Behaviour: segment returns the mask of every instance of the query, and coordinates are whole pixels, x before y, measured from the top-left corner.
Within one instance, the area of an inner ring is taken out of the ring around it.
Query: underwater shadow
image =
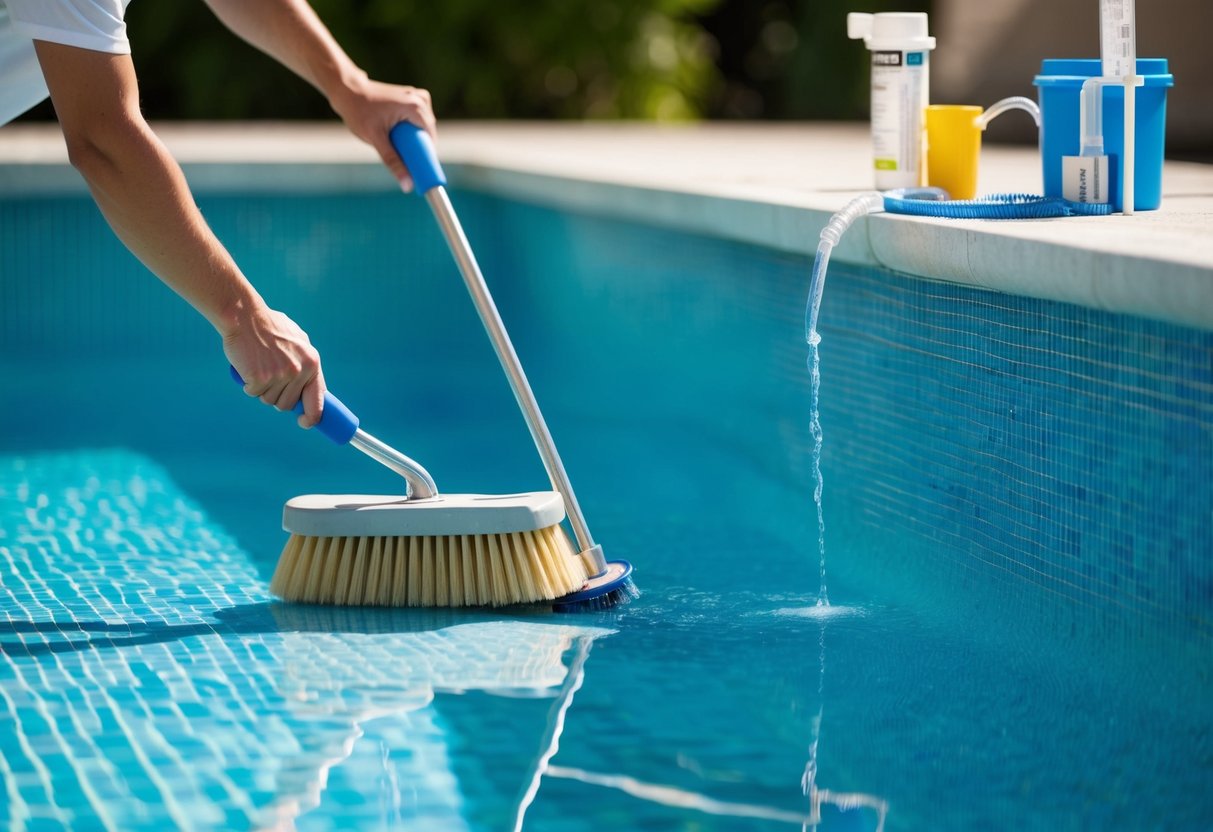
[[[13,657],[35,657],[84,651],[162,643],[198,636],[240,636],[282,633],[323,633],[390,634],[432,632],[455,625],[513,620],[539,620],[559,617],[548,608],[506,608],[492,612],[476,608],[405,608],[337,607],[269,601],[215,609],[212,620],[186,624],[141,621],[117,623],[98,621],[0,621],[0,654]],[[50,636],[61,635],[62,639],[31,644],[2,637],[36,633]],[[68,634],[88,634],[86,638],[72,637]]]

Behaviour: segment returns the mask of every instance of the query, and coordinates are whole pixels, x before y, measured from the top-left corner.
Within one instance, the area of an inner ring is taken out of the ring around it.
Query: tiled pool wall
[[[820,315],[827,577],[861,597],[830,596],[843,604],[879,598],[949,615],[977,616],[1007,626],[1039,625],[1044,633],[1083,634],[1114,645],[1162,635],[1174,645],[1204,649],[1213,633],[1213,333],[1143,318],[833,262]],[[499,257],[516,272],[556,276],[548,299],[559,308],[564,290],[582,304],[587,293],[612,310],[600,326],[629,333],[622,343],[608,331],[590,330],[587,339],[623,351],[652,349],[650,364],[660,366],[662,349],[699,350],[703,378],[664,379],[692,402],[749,375],[756,407],[743,413],[751,422],[726,425],[734,442],[780,442],[790,456],[776,472],[812,514],[803,318],[810,262],[804,257],[525,206],[500,211],[497,239],[521,243]],[[713,325],[711,306],[692,299],[715,293],[721,304],[753,310],[753,330],[731,330]],[[770,340],[765,353],[745,353],[762,366],[730,367],[740,339]],[[584,348],[573,362],[594,360]],[[815,557],[815,539],[804,550]]]
[[[823,318],[823,396],[837,528],[863,530],[863,569],[979,608],[992,600],[1013,618],[1077,625],[1123,639],[1160,631],[1207,646],[1213,623],[1213,334],[1134,317],[886,273],[837,268],[830,278]],[[835,568],[845,570],[850,559],[835,547]]]
[[[1140,318],[833,263],[821,315],[822,405],[828,573],[850,592],[866,597],[1126,639],[1163,632],[1180,642],[1208,645],[1213,619],[1213,334]],[[717,396],[752,399],[744,409],[722,411],[715,440],[756,446],[779,441],[788,452],[768,473],[787,482],[788,502],[757,522],[792,528],[802,537],[812,531],[802,318],[810,264],[804,257],[465,193],[456,194],[462,216],[492,277],[535,322],[512,333],[525,355],[566,357],[589,396],[631,396],[637,401],[636,418],[674,418]],[[457,344],[450,331],[477,328],[439,240],[418,202],[403,210],[398,195],[327,195],[322,209],[308,210],[306,197],[202,197],[219,231],[270,299],[309,323],[314,340],[339,356],[355,338],[364,349],[397,349],[402,326],[421,343]],[[85,199],[0,200],[0,358],[58,352],[212,356],[216,346],[208,328],[126,256]],[[446,304],[449,314],[417,316],[372,302],[379,281],[411,280]],[[326,237],[362,233],[367,238],[356,262],[329,263]],[[752,329],[723,328],[721,304],[755,310]],[[676,377],[662,373],[663,350],[698,357]],[[437,270],[445,275],[431,287],[424,276]],[[760,351],[737,347],[757,338]],[[733,367],[741,353],[754,365]],[[65,226],[75,242],[61,244]],[[591,297],[593,312],[577,311]]]

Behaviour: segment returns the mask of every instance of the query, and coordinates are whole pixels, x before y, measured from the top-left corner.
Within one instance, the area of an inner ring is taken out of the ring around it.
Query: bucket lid
[[[1043,59],[1041,71],[1034,79],[1034,86],[1079,86],[1087,78],[1100,76],[1102,72],[1102,62],[1098,59]],[[1137,74],[1143,77],[1145,86],[1173,86],[1174,80],[1168,69],[1168,61],[1164,58],[1138,58],[1137,63]]]

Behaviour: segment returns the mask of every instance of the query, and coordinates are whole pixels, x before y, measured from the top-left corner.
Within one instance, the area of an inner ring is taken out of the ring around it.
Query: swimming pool
[[[215,336],[120,248],[83,197],[0,199],[0,366],[9,404],[0,415],[0,657],[0,823],[28,829],[302,828],[525,829],[976,829],[1207,828],[1213,824],[1212,660],[1213,333],[835,263],[820,318],[829,614],[819,612],[803,318],[810,263],[800,256],[462,191],[454,196],[593,528],[609,555],[634,561],[642,598],[609,614],[336,611],[275,605],[265,589],[285,535],[277,528],[282,501],[298,492],[395,490],[392,476],[358,455],[305,433],[232,389]],[[328,381],[373,432],[424,462],[445,491],[541,488],[546,479],[457,275],[422,204],[392,194],[203,196],[202,209],[271,303],[292,312],[324,353]]]

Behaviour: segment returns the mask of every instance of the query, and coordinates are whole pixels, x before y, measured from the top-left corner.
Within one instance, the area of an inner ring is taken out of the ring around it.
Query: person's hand
[[[325,387],[319,355],[302,329],[287,316],[263,305],[245,314],[241,314],[223,334],[223,347],[229,361],[245,382],[244,389],[246,393],[282,411],[290,411],[302,399],[305,412],[297,420],[300,427],[309,428],[318,422],[322,412]]]
[[[388,84],[366,79],[346,89],[331,102],[334,109],[354,135],[371,145],[406,192],[412,190],[413,183],[408,171],[389,139],[389,132],[399,122],[408,121],[430,134],[431,138],[436,138],[436,124],[429,92],[416,87]]]

